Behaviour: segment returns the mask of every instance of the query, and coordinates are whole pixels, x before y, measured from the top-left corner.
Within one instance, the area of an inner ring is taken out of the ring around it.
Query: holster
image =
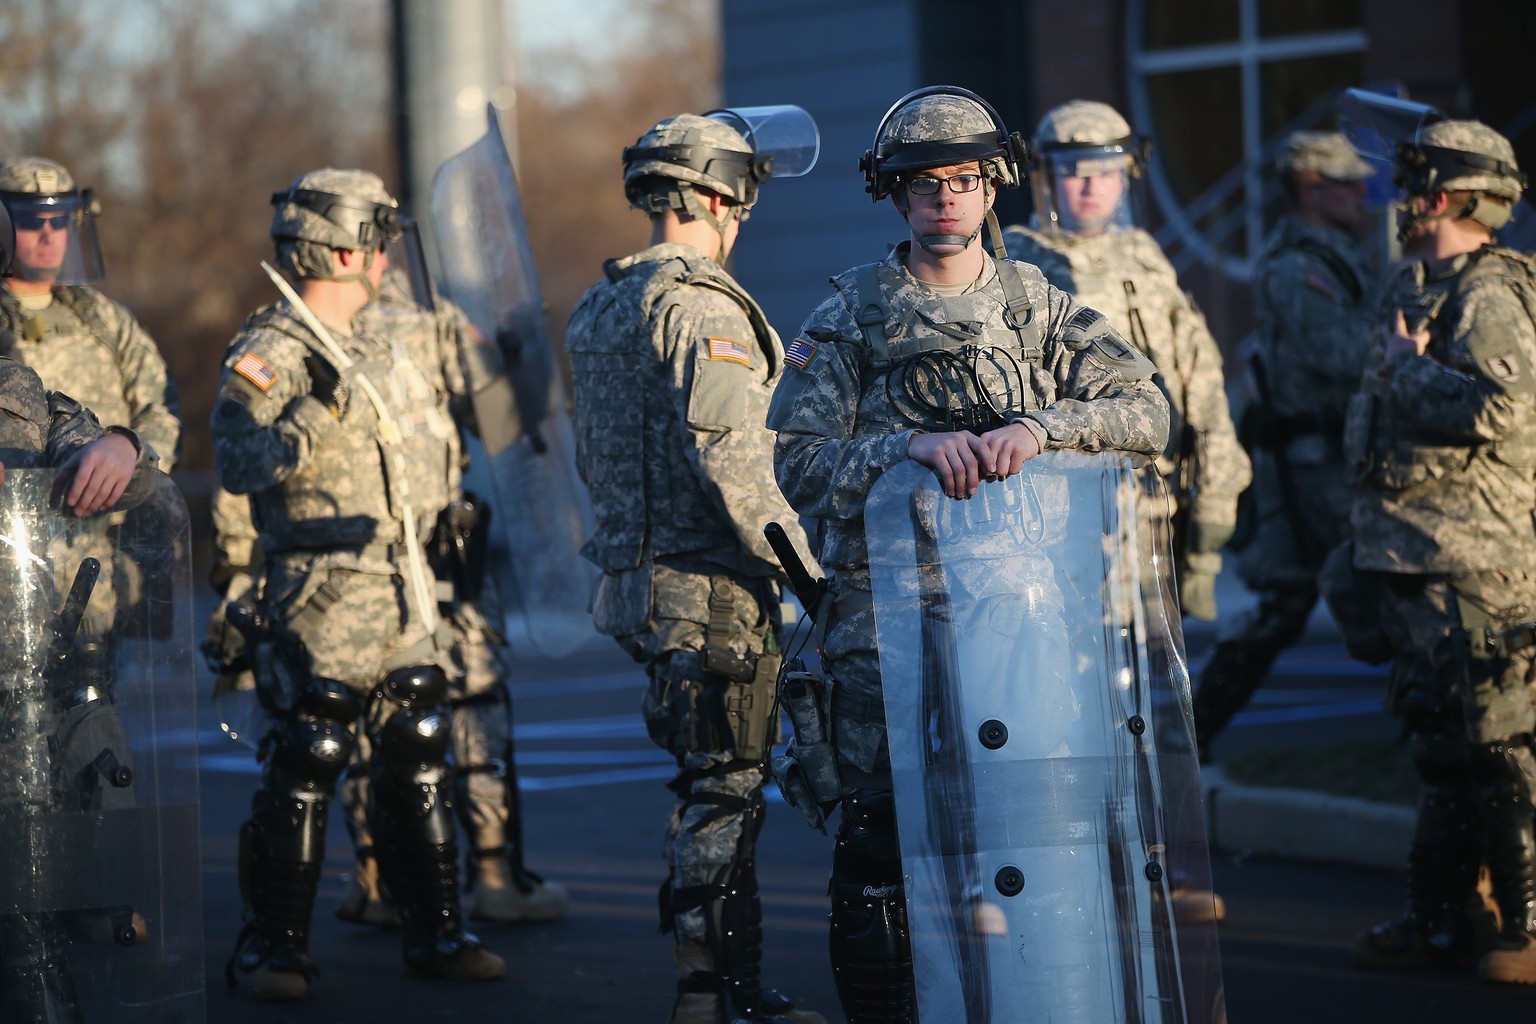
[[[439,514],[428,549],[429,561],[438,578],[452,582],[455,595],[461,599],[471,601],[478,598],[483,588],[489,549],[489,533],[491,510],[473,493],[465,492],[462,496],[449,504]]]
[[[798,657],[786,669],[779,681],[780,704],[789,715],[794,731],[794,736],[784,754],[774,759],[773,772],[775,780],[788,803],[800,810],[811,826],[823,830],[827,814],[841,796],[841,785],[836,756],[829,730],[825,683],[818,674],[808,670]]]
[[[275,717],[285,717],[295,709],[305,689],[308,659],[302,641],[272,629],[265,617],[242,604],[231,603],[226,610],[227,620],[244,638],[246,651],[255,681],[257,698],[264,711]]]

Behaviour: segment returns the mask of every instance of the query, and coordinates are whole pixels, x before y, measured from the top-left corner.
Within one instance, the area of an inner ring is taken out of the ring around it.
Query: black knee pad
[[[378,691],[384,699],[405,708],[429,707],[448,703],[449,683],[442,669],[434,665],[420,665],[396,669],[387,674],[378,687]]]
[[[829,886],[831,897],[829,948],[838,994],[850,1024],[905,1024],[915,1019],[915,999],[910,941],[905,908],[893,796],[889,791],[859,791],[844,801]]]
[[[278,725],[274,732],[274,749],[270,758],[271,764],[296,781],[320,787],[329,795],[349,760],[356,745],[355,722],[363,709],[359,695],[338,681],[312,678],[307,685],[296,710]]]

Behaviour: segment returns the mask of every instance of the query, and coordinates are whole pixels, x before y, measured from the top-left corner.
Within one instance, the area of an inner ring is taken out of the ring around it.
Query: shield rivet
[[[1155,862],[1148,862],[1144,872],[1147,878],[1154,883],[1160,881],[1163,876],[1163,870],[1161,865]]]
[[[1144,718],[1139,715],[1132,715],[1127,724],[1130,731],[1135,735],[1140,736],[1145,732],[1146,724]]]
[[[996,750],[1005,745],[1008,739],[1008,730],[1005,724],[995,719],[991,719],[982,723],[978,733],[981,744],[989,750]]]
[[[1021,870],[1017,867],[1012,865],[1005,865],[996,872],[994,883],[996,888],[1003,896],[1012,897],[1018,895],[1024,888],[1025,880]]]

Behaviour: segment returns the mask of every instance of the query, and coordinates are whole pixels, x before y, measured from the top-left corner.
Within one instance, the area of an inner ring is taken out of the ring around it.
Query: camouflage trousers
[[[1499,570],[1457,575],[1383,575],[1380,620],[1393,649],[1387,705],[1392,714],[1409,719],[1422,714],[1438,719],[1465,741],[1480,744],[1495,743],[1536,729],[1536,707],[1533,703],[1533,669],[1536,665],[1536,634],[1529,628],[1536,615],[1536,576],[1519,570]]]
[[[680,771],[669,785],[678,798],[666,827],[662,853],[670,869],[662,926],[675,929],[679,943],[710,943],[709,906],[690,905],[679,893],[724,884],[736,864],[752,860],[764,806],[763,787],[767,777],[761,757],[742,757],[736,746],[738,724],[767,747],[778,738],[770,683],[766,695],[754,694],[742,721],[734,726],[721,703],[730,681],[705,668],[705,648],[710,639],[711,597],[729,602],[728,627],[716,613],[717,637],[733,655],[754,661],[777,650],[777,591],[771,581],[683,571],[655,563],[640,568],[627,580],[604,579],[608,594],[599,593],[598,604],[610,603],[596,621],[617,622],[641,609],[611,607],[617,593],[644,606],[646,627],[614,636],[619,645],[645,666],[649,682],[641,709],[652,740],[675,757]]]
[[[448,670],[440,649],[444,646],[411,604],[405,568],[393,575],[327,567],[323,561],[285,557],[269,560],[261,603],[269,615],[307,647],[312,676],[335,680],[366,696],[388,671],[414,665],[436,664]]]
[[[516,784],[507,774],[511,769],[512,720],[507,681],[510,670],[510,655],[493,623],[500,623],[499,605],[491,588],[486,589],[479,604],[459,602],[443,620],[448,644],[450,695],[453,702],[450,751],[458,774],[460,802],[456,809],[474,851],[507,848],[514,839],[507,786]],[[338,790],[349,833],[359,855],[373,848],[372,832],[368,823],[368,764],[372,748],[366,733],[361,736]]]

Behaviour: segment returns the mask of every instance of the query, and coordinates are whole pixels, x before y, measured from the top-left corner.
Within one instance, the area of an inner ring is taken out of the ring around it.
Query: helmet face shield
[[[1417,143],[1422,129],[1445,118],[1437,108],[1397,97],[1356,88],[1348,88],[1337,102],[1339,128],[1354,150],[1363,158],[1387,165],[1394,161],[1399,143]]]
[[[1087,236],[1132,230],[1144,224],[1143,156],[1127,139],[1125,144],[1099,145],[1053,145],[1036,151],[1032,179],[1038,228],[1048,233]]]
[[[768,106],[724,108],[708,112],[703,116],[722,122],[737,131],[753,148],[753,171],[760,182],[768,177],[797,177],[808,173],[816,164],[819,154],[819,132],[814,120],[803,108],[790,104]]]
[[[385,241],[384,253],[388,263],[380,289],[381,295],[389,294],[402,302],[408,302],[423,310],[432,311],[435,306],[431,284],[417,223],[414,218],[398,214],[399,233]]]
[[[292,205],[308,211],[328,222],[327,229],[310,238],[310,233],[296,232],[292,236],[338,248],[382,251],[388,241],[399,237],[404,230],[403,217],[395,206],[339,194],[302,188],[292,188],[287,191],[273,194],[271,202],[282,211],[283,206]]]
[[[15,230],[14,273],[19,279],[57,285],[81,285],[99,281],[105,276],[95,219],[97,204],[92,189],[62,193],[2,192],[0,198]]]

